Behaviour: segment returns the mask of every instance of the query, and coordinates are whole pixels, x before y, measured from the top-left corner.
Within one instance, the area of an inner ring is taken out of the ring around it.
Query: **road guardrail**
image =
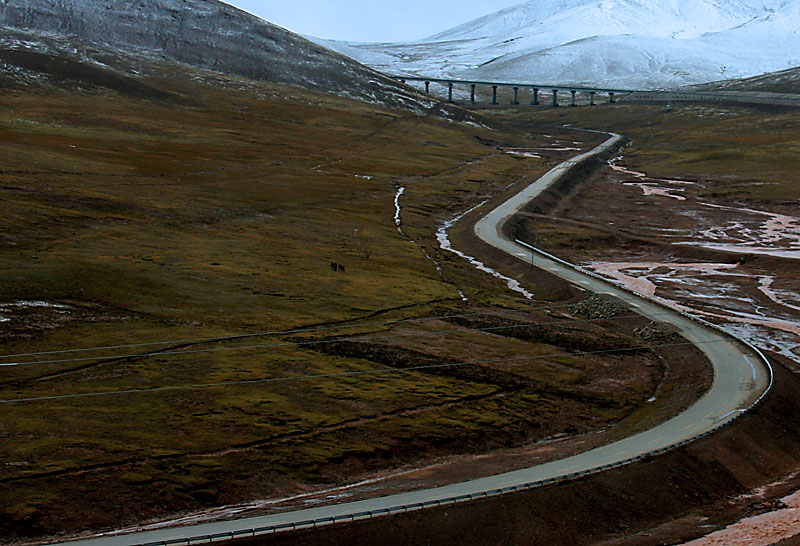
[[[757,400],[711,429],[679,442],[619,461],[564,475],[480,492],[410,504],[403,504],[377,510],[314,519],[293,523],[285,523],[200,536],[144,543],[131,542],[132,546],[156,546],[191,545],[199,543],[213,543],[245,537],[251,537],[372,519],[385,516],[459,504],[506,495],[580,479],[606,471],[623,467],[673,451],[707,437],[736,422],[761,404],[774,387],[774,370],[766,356],[753,344],[704,319],[674,308],[659,300],[638,292],[579,266],[557,257],[515,238],[517,244],[548,259],[647,301],[671,312],[685,317],[746,347],[760,359],[769,372],[769,384]],[[608,147],[595,154],[585,156],[581,161],[570,161],[559,164],[569,167],[552,182],[555,183],[570,175],[577,166],[612,148]]]

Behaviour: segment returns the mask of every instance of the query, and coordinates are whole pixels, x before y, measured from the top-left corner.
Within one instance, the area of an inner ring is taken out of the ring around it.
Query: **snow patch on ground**
[[[771,277],[761,277],[759,284],[759,288],[769,299],[778,304],[788,308],[800,311],[800,305],[797,305],[787,302],[791,299],[798,300],[798,294],[794,292],[782,291],[772,288],[775,279]]]
[[[747,276],[743,273],[739,274],[728,272],[739,267],[734,264],[671,263],[652,262],[594,262],[585,266],[598,273],[615,280],[628,287],[648,296],[656,295],[656,281],[671,281],[681,283],[680,279],[676,278],[676,274],[690,272],[708,275],[730,275]],[[662,272],[657,274],[656,270]]]
[[[756,254],[796,260],[800,260],[800,218],[778,213],[742,207],[727,206],[704,202],[699,202],[701,206],[711,209],[737,213],[738,218],[699,231],[692,237],[697,240],[675,242],[675,244],[704,247],[708,249],[743,254]],[[608,162],[611,169],[615,172],[636,178],[637,182],[624,182],[625,186],[641,188],[645,196],[661,196],[683,201],[688,200],[682,193],[686,192],[686,186],[698,185],[696,182],[673,179],[662,179],[650,177],[645,173],[632,170],[620,164],[624,156],[619,155]],[[696,216],[695,211],[690,211],[685,214]],[[664,187],[664,184],[672,186],[678,185],[683,187]]]
[[[682,242],[677,244],[697,246],[720,251],[765,255],[796,260],[800,260],[800,218],[782,214],[748,208],[725,206],[708,203],[699,203],[705,207],[738,213],[741,218],[723,225],[710,228],[701,232],[703,240]]]
[[[0,304],[0,309],[6,309],[39,308],[64,309],[69,309],[69,306],[60,304],[56,304],[43,301],[19,301],[15,302]]]
[[[534,159],[538,159],[542,157],[542,156],[538,154],[531,151],[528,151],[524,149],[508,149],[504,150],[506,154],[517,156]]]
[[[800,260],[800,250],[776,250],[771,248],[737,244],[708,243],[694,242],[679,242],[678,244],[694,246],[700,246],[707,249],[735,253],[744,253],[762,255],[795,260]]]
[[[789,246],[800,250],[800,218],[770,212],[747,208],[724,206],[708,203],[701,203],[703,206],[730,211],[743,213],[766,218],[755,237],[762,244],[788,242]]]
[[[727,528],[696,540],[684,544],[683,546],[771,546],[785,539],[791,538],[800,533],[800,491],[781,499],[786,508],[745,519]]]
[[[683,189],[674,190],[669,188],[663,188],[651,183],[624,183],[625,186],[639,187],[643,192],[645,196],[662,196],[675,199],[681,201],[685,201],[687,197],[671,193],[674,191],[686,191]]]
[[[535,150],[548,151],[564,152],[569,151],[581,151],[583,148],[575,147],[554,146],[550,147],[544,147],[534,148]]]
[[[402,227],[402,209],[400,201],[401,197],[405,194],[406,187],[400,187],[396,193],[394,202],[395,206],[395,211],[394,220],[397,230],[401,236],[407,239],[413,244],[417,244],[415,240],[406,234]],[[440,264],[427,250],[424,246],[420,245],[419,248],[425,256],[434,266],[439,275],[443,281],[454,286],[462,300],[463,301],[468,301],[466,294],[457,286],[447,278]]]
[[[405,193],[405,187],[400,187],[397,192],[394,202],[395,206],[395,213],[394,218],[395,224],[399,232],[404,235],[402,230],[401,207],[400,200],[401,196]]]
[[[674,308],[710,319],[724,321],[723,328],[752,342],[759,347],[778,352],[800,363],[800,322],[792,318],[784,318],[776,311],[768,309],[760,302],[743,294],[740,286],[725,282],[725,277],[751,278],[751,273],[739,269],[740,265],[707,263],[686,264],[663,262],[593,262],[585,266],[630,289],[654,298]],[[768,292],[774,281],[771,276],[758,277],[759,288],[774,302],[786,307],[786,302],[778,292]]]
[[[442,249],[451,252],[468,261],[479,270],[493,276],[506,282],[510,289],[523,295],[529,299],[533,299],[534,295],[522,287],[518,281],[506,276],[487,266],[482,262],[473,257],[453,248],[448,236],[448,230],[456,223],[468,214],[472,212],[485,204],[489,200],[487,199],[461,214],[445,222],[438,230],[436,236]]]
[[[678,179],[654,178],[647,175],[647,173],[631,170],[624,166],[618,163],[624,159],[624,155],[620,155],[608,161],[610,168],[616,172],[632,176],[644,182],[659,182],[680,185],[696,185],[696,182]]]
[[[608,161],[608,164],[613,171],[636,178],[638,182],[627,182],[623,184],[626,186],[641,188],[645,196],[663,196],[681,201],[685,201],[686,197],[674,192],[685,192],[686,188],[666,188],[659,185],[658,183],[674,185],[694,185],[697,183],[689,181],[670,179],[663,179],[650,177],[645,173],[631,170],[626,167],[618,164],[624,157],[621,155]]]

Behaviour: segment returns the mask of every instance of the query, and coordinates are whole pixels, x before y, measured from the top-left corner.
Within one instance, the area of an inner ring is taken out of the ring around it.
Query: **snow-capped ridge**
[[[330,47],[383,71],[390,73],[461,79],[495,79],[535,83],[546,82],[577,85],[653,88],[673,87],[731,78],[746,77],[800,65],[800,0],[580,0],[531,0],[496,12],[414,43],[388,44],[328,43]]]

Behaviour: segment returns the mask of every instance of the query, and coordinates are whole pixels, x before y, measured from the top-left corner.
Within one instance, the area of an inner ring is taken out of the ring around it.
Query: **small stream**
[[[447,221],[441,226],[437,232],[437,238],[442,249],[449,251],[468,261],[479,270],[493,276],[506,282],[509,289],[519,293],[528,299],[533,299],[534,295],[521,286],[517,280],[504,275],[493,269],[487,266],[482,262],[452,247],[448,234],[448,230],[456,223],[468,214],[472,212],[485,204],[488,200],[488,198],[477,205]],[[464,297],[465,302],[467,297]]]

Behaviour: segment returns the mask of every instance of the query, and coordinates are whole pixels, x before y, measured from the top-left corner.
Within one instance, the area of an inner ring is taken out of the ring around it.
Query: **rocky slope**
[[[402,108],[422,109],[430,106],[423,97],[370,69],[285,30],[216,0],[152,0],[137,2],[122,0],[2,0],[0,4],[0,27],[3,31],[0,41],[0,73],[19,71],[37,72],[30,65],[31,55],[62,59],[65,55],[89,67],[127,69],[129,75],[137,73],[133,59],[176,61],[191,66],[262,81],[289,84]],[[54,64],[39,57],[38,64]]]

